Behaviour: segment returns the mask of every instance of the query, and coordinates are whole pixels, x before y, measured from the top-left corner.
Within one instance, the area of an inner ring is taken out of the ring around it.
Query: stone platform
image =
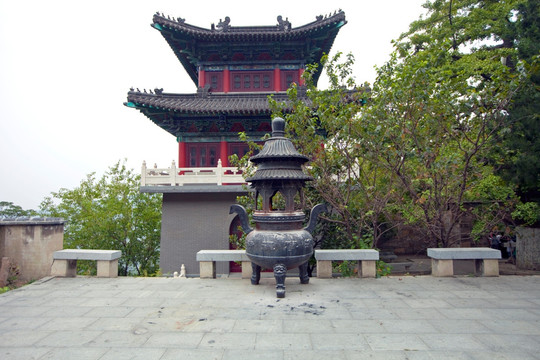
[[[205,279],[193,278],[97,278],[93,277],[47,278],[21,288],[0,295],[0,359],[220,359],[316,359],[538,359],[540,352],[540,276],[502,276],[495,278],[459,276],[448,278],[425,276],[394,276],[376,279],[368,278],[311,279],[309,284],[302,286],[297,278],[287,278],[287,298],[276,299],[274,278],[262,278],[259,286],[253,286],[248,279],[232,278]]]

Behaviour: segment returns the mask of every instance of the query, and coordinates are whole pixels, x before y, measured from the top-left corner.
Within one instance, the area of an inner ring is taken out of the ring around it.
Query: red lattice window
[[[235,92],[248,92],[269,91],[273,91],[273,72],[269,71],[259,71],[255,72],[251,71],[235,71],[231,73],[231,87],[230,91]]]

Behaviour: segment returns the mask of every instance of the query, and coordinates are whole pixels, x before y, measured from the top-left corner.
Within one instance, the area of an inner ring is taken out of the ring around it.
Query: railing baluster
[[[216,167],[196,168],[177,168],[173,160],[170,168],[159,168],[155,164],[153,169],[148,169],[144,160],[141,169],[141,186],[181,186],[192,183],[209,184],[215,184],[221,186],[225,183],[245,183],[240,171],[233,167],[223,167],[221,159],[218,159],[218,163]]]
[[[171,165],[170,174],[170,180],[171,186],[175,186],[176,184],[176,177],[177,173],[176,170],[175,161],[173,160]]]
[[[222,163],[221,159],[219,159],[216,171],[217,179],[217,185],[222,185],[222,174],[223,172],[222,167]]]
[[[146,179],[147,175],[146,168],[146,163],[147,162],[143,161],[141,172],[141,186],[145,186],[146,184]]]

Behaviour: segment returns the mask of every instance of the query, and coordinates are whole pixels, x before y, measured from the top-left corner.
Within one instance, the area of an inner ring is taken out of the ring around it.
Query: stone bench
[[[224,261],[228,262],[233,261],[238,261],[242,262],[242,279],[251,278],[252,270],[251,261],[247,256],[245,250],[202,250],[196,253],[196,259],[199,263],[200,269],[200,278],[216,278],[216,261]]]
[[[483,276],[499,276],[499,265],[498,260],[501,259],[501,254],[500,250],[488,248],[428,248],[427,254],[432,260],[432,275],[438,277],[446,277],[454,275],[453,260],[474,260],[476,272]]]
[[[315,257],[317,261],[317,277],[322,278],[331,278],[333,273],[332,268],[332,261],[358,261],[358,275],[365,278],[368,277],[376,277],[376,261],[379,260],[379,252],[373,249],[350,249],[346,250],[338,249],[325,249],[323,250],[315,250]]]
[[[118,277],[118,260],[121,256],[121,250],[100,250],[78,249],[64,249],[66,250],[55,251],[53,254],[53,264],[51,270],[51,276],[70,277],[76,277],[77,260],[90,260],[97,261],[97,277]]]

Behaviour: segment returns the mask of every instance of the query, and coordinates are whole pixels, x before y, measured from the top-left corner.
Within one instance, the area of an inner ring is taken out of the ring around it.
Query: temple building
[[[277,16],[277,24],[269,26],[232,26],[230,17],[226,17],[209,28],[203,28],[186,23],[185,19],[169,17],[159,13],[154,14],[152,27],[159,31],[195,84],[197,92],[189,94],[166,93],[163,89],[144,90],[130,89],[125,106],[137,109],[157,125],[175,137],[178,143],[178,161],[163,169],[142,167],[141,192],[163,193],[160,267],[165,274],[179,271],[183,263],[188,274],[197,275],[199,271],[195,256],[196,252],[203,249],[229,249],[229,235],[236,231],[237,220],[229,212],[229,206],[236,201],[236,197],[245,193],[242,175],[229,164],[228,157],[234,153],[241,157],[248,151],[247,145],[239,140],[238,132],[244,132],[251,140],[259,140],[270,131],[271,111],[268,100],[270,94],[279,102],[287,99],[286,91],[292,83],[303,85],[301,76],[307,64],[319,63],[324,53],[328,54],[341,27],[346,24],[345,13],[340,10],[325,16],[317,16],[313,22],[294,28],[287,18]],[[229,264],[219,264],[217,273],[230,273]],[[314,74],[315,85],[321,72]]]

